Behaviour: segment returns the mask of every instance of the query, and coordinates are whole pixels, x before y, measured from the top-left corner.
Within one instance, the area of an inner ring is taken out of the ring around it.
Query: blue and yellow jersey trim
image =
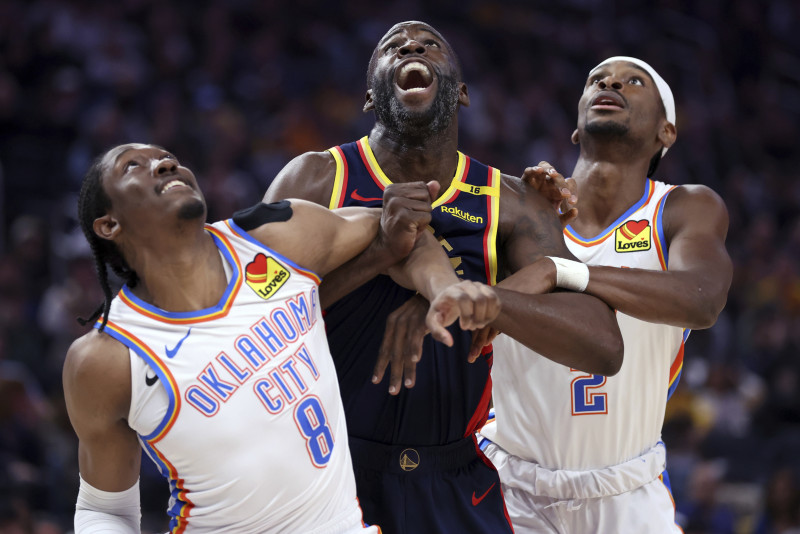
[[[564,236],[579,245],[586,247],[590,247],[600,244],[610,237],[621,223],[643,208],[648,205],[654,193],[655,188],[652,179],[647,179],[645,186],[645,191],[639,201],[632,206],[615,221],[598,235],[592,238],[584,238],[573,229],[571,225],[567,226],[564,231]]]
[[[218,304],[209,308],[187,312],[169,312],[156,307],[142,300],[132,293],[126,284],[119,292],[117,297],[132,309],[149,318],[171,324],[191,324],[209,321],[224,317],[228,314],[242,284],[242,270],[240,261],[231,244],[225,236],[215,228],[207,225],[206,229],[211,235],[220,251],[233,270],[231,278]]]
[[[231,218],[224,222],[232,232],[239,237],[260,248],[268,252],[270,256],[277,258],[282,262],[292,267],[292,269],[314,281],[318,286],[321,282],[322,278],[314,272],[297,264],[288,258],[268,247],[253,237],[246,231],[236,224]]]

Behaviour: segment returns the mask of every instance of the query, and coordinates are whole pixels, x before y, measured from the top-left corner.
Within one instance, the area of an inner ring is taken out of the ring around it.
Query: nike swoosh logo
[[[151,386],[155,384],[158,380],[158,376],[156,375],[152,377],[146,374],[145,379],[146,384],[147,386]]]
[[[165,349],[167,357],[171,359],[175,357],[177,353],[180,349],[184,341],[190,334],[192,329],[190,327],[186,334],[176,345],[173,349],[168,348],[165,344]]]
[[[496,484],[497,483],[493,483],[480,497],[476,497],[475,493],[473,490],[472,499],[472,504],[473,506],[477,506],[487,495],[493,488]]]
[[[378,201],[382,201],[382,198],[370,198],[364,197],[358,194],[357,189],[352,191],[350,195],[352,199],[364,202]]]

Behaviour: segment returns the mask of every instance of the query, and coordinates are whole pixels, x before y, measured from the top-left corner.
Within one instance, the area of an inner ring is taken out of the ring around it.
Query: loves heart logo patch
[[[275,259],[260,253],[246,267],[245,271],[246,277],[246,282],[259,296],[265,300],[269,299],[278,289],[283,286],[290,276],[290,272],[281,264]]]
[[[617,228],[615,234],[615,251],[619,253],[635,252],[649,250],[651,247],[651,227],[648,220],[642,220],[636,221],[628,220]]]

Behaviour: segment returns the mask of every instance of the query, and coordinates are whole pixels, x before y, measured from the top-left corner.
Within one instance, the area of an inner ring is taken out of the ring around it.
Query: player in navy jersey
[[[473,433],[486,419],[490,402],[492,351],[472,346],[470,333],[451,327],[455,342],[450,348],[426,338],[421,351],[404,352],[402,339],[420,323],[397,321],[398,316],[416,317],[416,309],[427,305],[423,299],[381,275],[381,243],[376,242],[342,269],[330,273],[321,287],[321,302],[326,308],[326,327],[343,397],[360,501],[366,521],[379,523],[386,533],[511,533],[496,471],[477,447]],[[395,24],[379,42],[368,65],[365,111],[374,111],[377,120],[368,137],[324,151],[302,154],[287,165],[269,188],[264,201],[290,197],[303,198],[331,208],[356,205],[377,206],[411,180],[440,182],[442,190],[433,205],[431,226],[460,277],[490,284],[546,255],[572,258],[563,241],[560,221],[548,197],[520,181],[458,152],[458,109],[470,102],[456,55],[438,31],[421,21]],[[621,363],[622,346],[612,311],[600,299],[569,292],[530,296],[497,290],[503,308],[493,325],[550,358],[595,374],[614,374]],[[395,345],[382,347],[386,322],[391,315]],[[391,375],[383,381],[384,368],[391,359]]]
[[[167,151],[154,145],[130,144],[112,148],[98,159],[84,178],[78,208],[81,226],[93,252],[105,301],[91,318],[95,328],[71,344],[65,361],[63,375],[66,406],[79,440],[80,483],[75,518],[76,534],[139,532],[139,477],[142,447],[170,483],[170,533],[231,532],[377,533],[378,527],[364,525],[358,502],[336,372],[329,353],[318,296],[319,278],[365,248],[389,219],[398,220],[403,228],[392,237],[396,254],[411,253],[391,272],[433,299],[430,325],[440,340],[450,342],[444,326],[459,316],[465,327],[480,327],[497,314],[499,303],[491,287],[471,282],[459,282],[437,242],[425,231],[435,184],[415,184],[383,209],[347,208],[333,212],[298,199],[256,206],[213,224],[205,224],[206,205],[193,173]],[[109,267],[127,283],[112,297],[107,276]]]

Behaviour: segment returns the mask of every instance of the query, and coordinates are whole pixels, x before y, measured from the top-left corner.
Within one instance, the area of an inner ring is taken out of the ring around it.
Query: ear
[[[460,105],[464,107],[469,107],[470,103],[467,86],[464,82],[460,82],[459,89],[459,96],[458,100]]]
[[[579,134],[578,129],[575,129],[570,138],[573,144],[577,145],[578,143],[579,145]]]
[[[121,231],[121,227],[117,220],[109,214],[107,214],[98,218],[93,222],[93,230],[100,238],[112,241],[115,240],[118,235]]]
[[[372,89],[368,89],[365,96],[365,103],[363,108],[363,112],[367,112],[374,109],[374,104],[372,96],[373,92],[373,90]]]
[[[659,131],[658,138],[659,142],[661,142],[664,147],[669,148],[673,145],[676,139],[677,135],[677,131],[675,125],[665,120],[662,127]]]

